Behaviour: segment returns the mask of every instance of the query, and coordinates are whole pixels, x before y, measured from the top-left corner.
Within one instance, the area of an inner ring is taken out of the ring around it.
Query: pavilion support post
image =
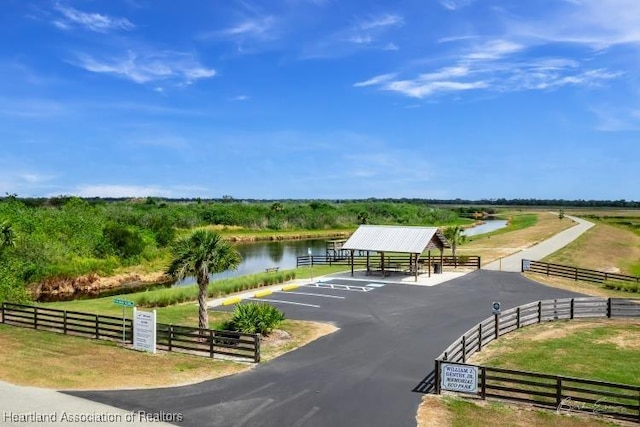
[[[353,248],[350,252],[351,276],[352,277],[354,277],[354,252]]]
[[[444,251],[444,247],[443,245],[440,249],[440,263],[442,270],[444,266],[444,259],[443,261],[444,254],[443,256]]]
[[[366,260],[367,268],[367,274],[368,276],[371,272],[370,265],[370,251],[367,250]]]
[[[385,275],[385,271],[384,256],[384,252],[380,252],[381,256],[381,264],[382,276],[384,279]]]
[[[414,258],[412,253],[411,257],[412,257],[411,263],[413,264],[412,267],[414,271],[414,275],[415,281],[416,283],[418,280],[418,257],[420,255],[416,253]]]
[[[428,254],[428,277],[431,277],[431,252],[429,249]]]

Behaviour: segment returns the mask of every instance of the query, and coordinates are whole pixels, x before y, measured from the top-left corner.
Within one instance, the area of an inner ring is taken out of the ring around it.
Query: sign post
[[[134,349],[147,352],[156,353],[156,335],[157,331],[156,322],[156,309],[151,312],[138,311],[134,306],[133,313],[133,345]]]
[[[116,298],[112,301],[117,305],[122,306],[123,314],[122,341],[123,345],[125,344],[126,340],[126,322],[125,311],[126,307],[135,307],[135,303],[131,301],[119,298]]]
[[[478,394],[478,367],[471,365],[454,364],[448,363],[441,363],[441,389],[449,391]]]

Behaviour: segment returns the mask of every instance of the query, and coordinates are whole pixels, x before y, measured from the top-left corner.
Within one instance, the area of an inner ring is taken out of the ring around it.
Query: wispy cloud
[[[250,99],[251,98],[247,95],[239,95],[232,98],[230,99],[233,101],[239,101],[237,102],[246,101]]]
[[[473,0],[439,0],[439,2],[443,8],[453,11],[454,11],[464,7],[467,6],[472,3]]]
[[[246,20],[237,24],[234,26],[223,29],[216,33],[222,36],[243,37],[262,38],[266,37],[274,27],[275,21],[274,16],[266,16],[259,18]]]
[[[177,84],[190,84],[202,79],[210,78],[216,75],[216,70],[203,66],[192,54],[168,51],[155,52],[151,51],[139,53],[130,51],[125,57],[97,58],[87,54],[78,54],[75,60],[69,61],[73,64],[90,72],[108,74],[127,79],[140,84],[162,81],[171,81]]]
[[[74,8],[57,3],[54,7],[60,16],[52,21],[54,25],[63,30],[69,30],[76,27],[80,27],[92,31],[102,33],[106,33],[110,31],[119,30],[128,31],[135,28],[134,24],[127,19],[122,17],[112,17],[107,15],[96,13],[87,13]]]
[[[619,132],[636,131],[640,130],[640,109],[605,106],[600,106],[592,109],[591,110],[597,118],[595,129],[604,132]]]
[[[389,81],[395,78],[397,74],[391,73],[387,74],[379,75],[365,81],[355,83],[353,86],[356,87],[362,87],[378,85]]]
[[[359,19],[353,24],[332,33],[305,48],[302,57],[306,59],[331,58],[346,56],[365,49],[371,50],[388,51],[395,51],[400,48],[393,42],[388,39],[389,32],[394,28],[401,27],[404,23],[404,19],[401,15],[390,13],[386,13]]]
[[[71,194],[81,197],[95,197],[114,198],[137,197],[146,197],[150,196],[161,197],[167,197],[167,198],[175,196],[175,192],[170,189],[153,186],[123,185],[100,184],[96,185],[82,185],[71,191]]]
[[[584,44],[596,49],[603,49],[614,45],[625,44],[640,44],[640,2],[633,0],[579,0],[564,2],[556,12],[546,15],[539,19],[526,21],[511,19],[508,24],[509,30],[512,34],[542,39],[547,42],[558,43],[571,43]]]

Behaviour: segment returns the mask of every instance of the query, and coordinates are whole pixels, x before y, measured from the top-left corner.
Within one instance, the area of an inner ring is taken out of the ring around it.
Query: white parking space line
[[[279,293],[288,294],[303,295],[314,296],[330,298],[341,299],[345,299],[345,297],[341,296],[328,295],[324,294],[312,293],[303,292],[285,291],[276,291]]]
[[[386,284],[373,283],[369,283],[365,286],[370,287],[378,288],[386,286],[384,285]]]
[[[320,308],[320,305],[302,303],[280,300],[273,299],[257,298],[247,298],[247,300],[258,301],[267,302],[271,302],[296,305],[311,307],[316,308]]]
[[[312,283],[304,286],[322,288],[327,289],[331,289],[349,291],[368,292],[374,289],[366,286],[342,285],[344,284],[320,283]]]

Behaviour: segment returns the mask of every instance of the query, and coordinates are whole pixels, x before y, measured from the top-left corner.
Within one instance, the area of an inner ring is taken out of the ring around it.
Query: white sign
[[[470,393],[478,393],[478,367],[474,366],[443,363],[441,365],[441,389],[450,391]]]
[[[134,349],[154,353],[156,353],[156,311],[149,312],[139,311],[134,306],[133,313],[134,317],[133,322],[133,345]]]
[[[523,258],[522,263],[522,270],[525,271],[529,271],[530,269],[530,260],[524,260]]]

